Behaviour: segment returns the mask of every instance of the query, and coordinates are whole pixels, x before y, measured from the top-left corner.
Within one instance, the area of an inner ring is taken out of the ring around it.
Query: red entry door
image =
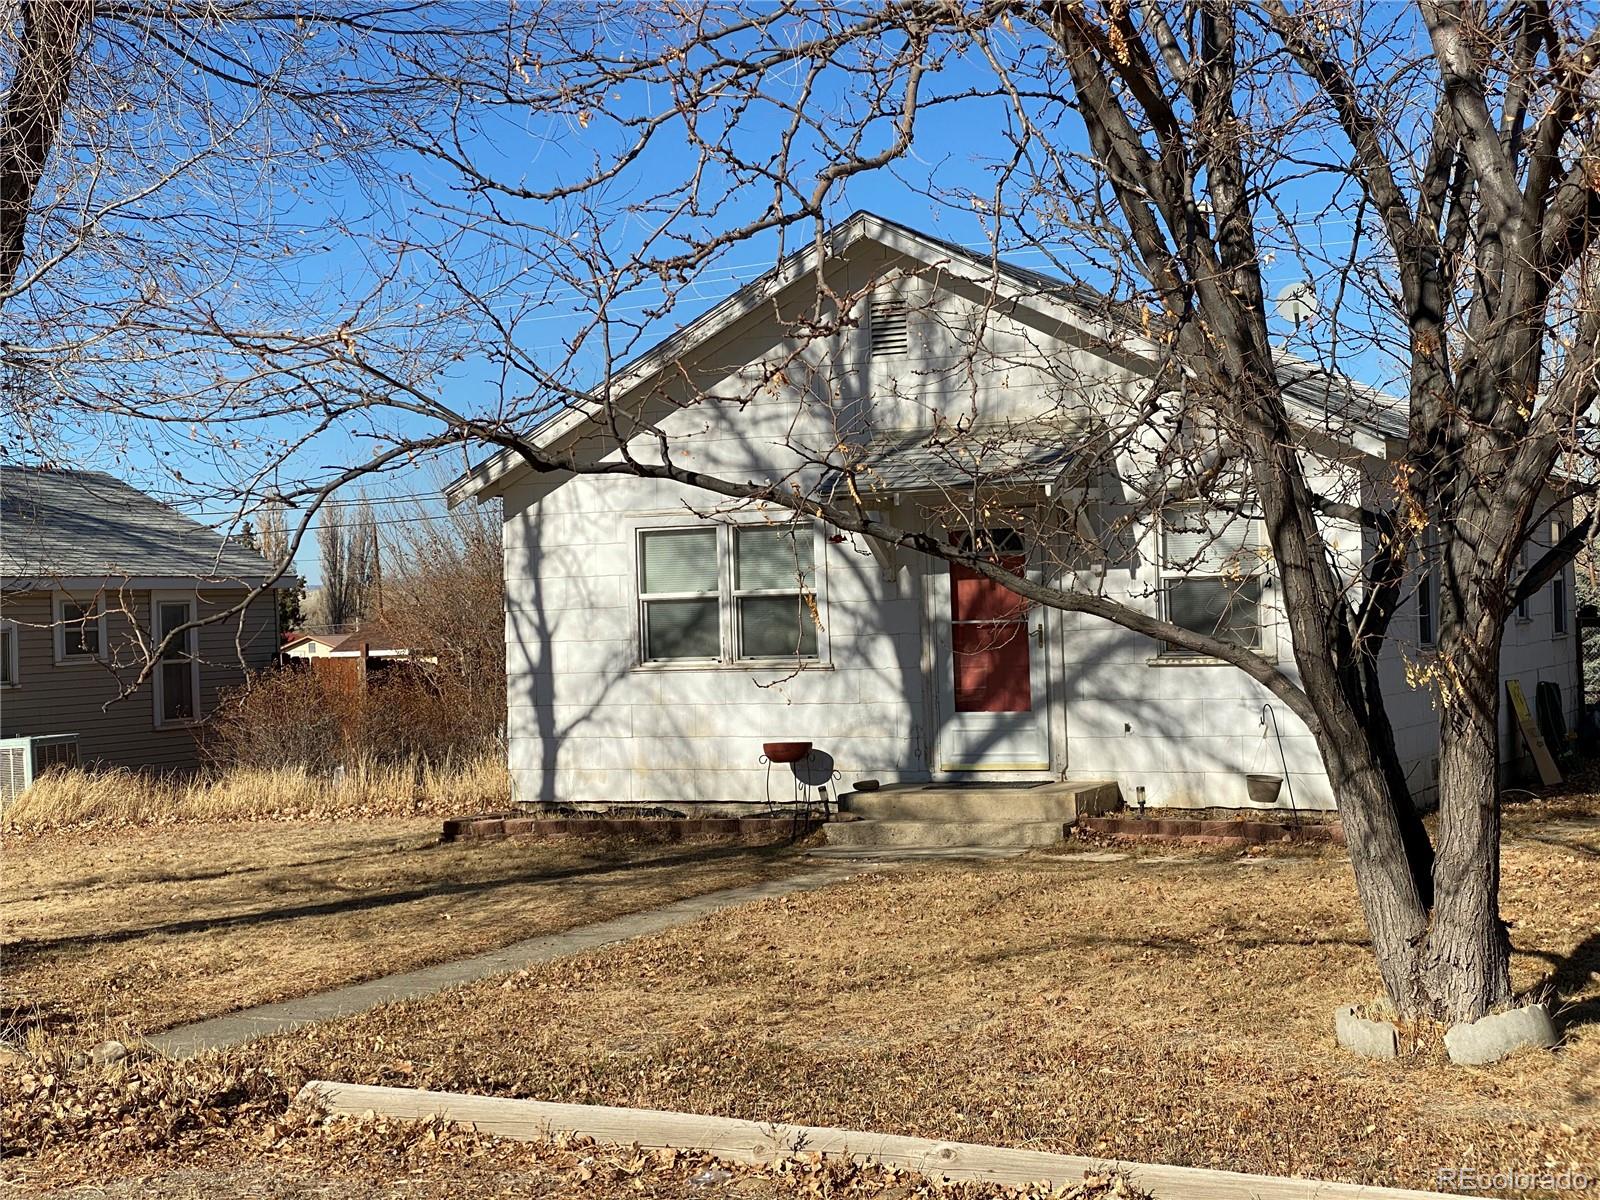
[[[1028,601],[969,567],[952,563],[950,569],[951,627],[951,653],[955,713],[1026,713],[1034,708]],[[1024,575],[1027,558],[1019,532],[1004,528],[985,532],[995,562],[1014,574]],[[971,539],[963,533],[954,539],[961,545]]]

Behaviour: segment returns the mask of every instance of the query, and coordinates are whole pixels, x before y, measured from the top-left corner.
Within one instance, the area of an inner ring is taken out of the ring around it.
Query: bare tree
[[[252,365],[252,387],[206,382],[176,354],[162,365],[186,384],[172,408],[91,397],[139,422],[182,418],[215,429],[298,421],[275,458],[283,475],[322,431],[355,426],[377,443],[370,455],[281,488],[307,520],[330,490],[448,446],[482,441],[539,472],[642,477],[674,483],[715,511],[758,502],[989,577],[1036,603],[1087,615],[1235,665],[1291,708],[1318,742],[1349,837],[1355,876],[1385,985],[1403,1012],[1471,1019],[1510,998],[1509,941],[1499,915],[1498,664],[1507,614],[1566,565],[1587,534],[1587,522],[1517,566],[1562,495],[1551,480],[1585,487],[1600,346],[1592,232],[1598,227],[1597,34],[1578,6],[1421,1],[1403,10],[1357,1],[1010,3],[703,6],[689,22],[672,3],[591,14],[552,7],[527,14],[469,55],[418,42],[433,109],[378,130],[455,187],[408,189],[415,222],[351,222],[373,266],[365,302],[318,308],[313,319],[217,322],[210,290],[169,292],[130,323],[116,307],[92,307],[28,349],[63,372],[106,378],[106,354],[155,332],[186,353],[220,344]],[[938,378],[893,380],[864,401],[828,355],[868,314],[876,280],[833,269],[829,232],[855,180],[896,174],[910,191],[987,231],[979,262],[1015,250],[1045,257],[1031,294],[1085,315],[1072,332],[1102,362],[1154,364],[1128,386],[998,336],[1019,277],[951,260],[924,269],[982,294],[974,321],[937,332]],[[1175,504],[1196,500],[1261,524],[1292,640],[1292,662],[1099,587],[1074,559],[1137,538]],[[940,427],[946,452],[980,464],[974,486],[910,520],[881,503],[861,441],[876,407],[925,405],[929,387],[982,408],[982,378],[1026,368],[1047,404],[1001,433],[964,419]],[[1379,683],[1399,604],[1426,578],[1441,590],[1437,647],[1403,649],[1442,710],[1439,833],[1430,839],[1411,801]],[[660,350],[650,376],[627,365],[669,323],[702,305],[706,284],[756,259],[777,265],[767,293],[785,340],[744,369]],[[1092,513],[1076,476],[1047,514],[1064,558],[1045,583],[1023,577],[978,534],[1002,515],[1020,524],[1042,520],[1007,500],[1008,467],[1037,462],[1040,447],[1120,483],[1123,506]],[[761,474],[710,466],[693,441],[661,435],[651,412],[731,412],[779,400],[795,408],[790,467]],[[1402,381],[1406,420],[1386,475],[1367,477],[1334,436],[1367,401],[1338,377],[1350,366]],[[1322,318],[1294,332],[1294,371],[1275,345],[1265,264],[1292,261],[1323,302]],[[94,192],[84,178],[31,199],[45,265],[54,215]],[[59,312],[74,292],[39,265],[15,294],[37,288],[36,316]],[[450,376],[466,353],[498,387],[463,401]],[[567,413],[588,435],[558,450],[528,431]],[[1292,401],[1315,378],[1327,419],[1314,429]],[[525,173],[518,147],[560,144],[567,157]],[[1333,530],[1352,530],[1373,549],[1353,570]],[[559,345],[540,335],[553,309],[567,318]],[[942,157],[965,137],[965,168]]]

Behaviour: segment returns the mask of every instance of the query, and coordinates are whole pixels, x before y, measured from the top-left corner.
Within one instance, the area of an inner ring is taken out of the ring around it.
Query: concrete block
[[[1485,1017],[1475,1022],[1455,1024],[1445,1033],[1444,1042],[1451,1061],[1459,1065],[1484,1065],[1499,1061],[1519,1049],[1526,1047],[1548,1048],[1556,1043],[1558,1038],[1547,1009],[1537,1004]]]
[[[1344,1006],[1335,1010],[1335,1026],[1336,1038],[1340,1046],[1358,1055],[1381,1060],[1393,1060],[1399,1056],[1399,1030],[1390,1022],[1369,1020],[1359,1017],[1354,1006]]]

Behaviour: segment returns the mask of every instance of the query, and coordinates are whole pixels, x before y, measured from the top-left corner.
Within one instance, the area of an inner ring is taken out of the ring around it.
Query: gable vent
[[[887,296],[882,298],[874,297],[869,305],[870,357],[875,358],[901,355],[906,352],[908,345],[908,307],[906,301],[897,297]]]

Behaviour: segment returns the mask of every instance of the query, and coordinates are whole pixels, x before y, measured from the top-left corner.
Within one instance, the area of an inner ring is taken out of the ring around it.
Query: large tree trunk
[[[1498,908],[1500,872],[1500,822],[1498,773],[1499,677],[1500,639],[1497,620],[1489,618],[1491,645],[1451,655],[1453,683],[1441,713],[1439,783],[1440,805],[1438,847],[1434,870],[1436,905],[1427,944],[1426,983],[1437,1016],[1454,1021],[1474,1020],[1510,1000],[1509,939]]]
[[[1393,795],[1387,773],[1372,750],[1369,732],[1342,698],[1324,694],[1319,704],[1315,694],[1312,701],[1324,714],[1317,738],[1347,838],[1357,890],[1370,933],[1378,968],[1389,997],[1403,1014],[1412,1015],[1431,1009],[1425,978],[1423,950],[1428,930],[1428,906],[1419,884],[1399,812],[1400,805],[1410,805],[1409,797]]]

